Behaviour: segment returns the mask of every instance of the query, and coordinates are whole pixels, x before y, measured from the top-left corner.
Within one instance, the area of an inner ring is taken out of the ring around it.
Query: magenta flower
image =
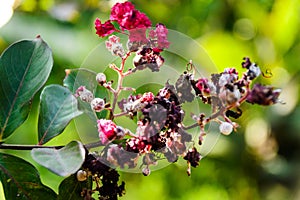
[[[110,20],[115,21],[117,21],[120,26],[122,30],[129,30],[139,28],[146,28],[151,27],[151,22],[147,16],[143,13],[139,12],[140,11],[136,10],[133,4],[129,2],[124,2],[126,3],[118,3],[113,6],[111,10],[111,13]]]
[[[156,27],[155,31],[157,36],[157,38],[158,48],[163,49],[163,48],[167,48],[169,47],[170,43],[167,38],[168,33],[168,29],[164,26],[166,25],[161,24],[157,24]]]
[[[168,35],[168,29],[162,24],[160,23],[156,25],[156,29],[149,32],[149,38],[154,41],[155,41],[157,48],[161,49],[168,48],[170,44],[167,37]]]
[[[150,102],[154,100],[154,96],[152,92],[147,92],[146,94],[145,92],[141,98],[141,102]]]
[[[135,9],[134,5],[130,2],[126,2],[122,3],[117,3],[112,7],[111,12],[110,20],[114,21],[118,21],[118,22],[123,19],[122,18],[133,15],[132,14],[132,13]]]
[[[110,20],[106,21],[103,25],[100,20],[100,19],[97,18],[95,21],[95,25],[96,33],[99,37],[104,37],[111,34],[112,33],[116,31],[115,27],[113,25]]]
[[[208,79],[204,78],[201,78],[197,81],[196,86],[202,93],[206,94],[210,94],[210,90],[208,82]]]
[[[140,42],[147,43],[148,39],[146,37],[146,28],[136,28],[138,29],[133,29],[129,30],[129,41],[132,42]]]
[[[110,120],[102,119],[98,120],[97,119],[97,124],[99,135],[99,139],[101,140],[102,144],[107,144],[109,141],[110,140],[114,139],[117,135],[117,131],[116,130],[117,128],[115,123]]]

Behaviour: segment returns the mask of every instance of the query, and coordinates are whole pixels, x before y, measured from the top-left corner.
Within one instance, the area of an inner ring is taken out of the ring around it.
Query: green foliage
[[[0,138],[5,139],[13,133],[26,119],[30,111],[31,105],[31,101],[34,96],[47,80],[53,65],[52,52],[46,43],[39,37],[33,40],[24,40],[14,43],[7,49],[3,53],[0,59],[0,102],[1,114],[0,118],[1,126]],[[78,108],[77,99],[74,97],[69,89],[58,85],[51,85],[44,88],[41,94],[38,133],[39,145],[43,144],[61,133],[72,119],[82,113]],[[34,166],[24,160],[14,156],[0,153],[0,177],[4,190],[6,199],[56,199],[56,193],[42,184],[38,172]],[[15,146],[14,148],[26,150],[32,149],[32,156],[36,162],[61,176],[69,176],[77,171],[81,166],[85,158],[85,148],[80,142],[74,141],[68,144],[64,147],[58,150],[52,147],[46,148],[37,148],[40,146]],[[64,188],[74,189],[73,185],[65,185]],[[0,144],[5,150],[5,145]]]
[[[11,200],[19,199],[24,200],[34,200],[45,199],[52,200],[56,199],[56,195],[54,191],[49,188],[41,183],[40,176],[38,172],[33,165],[22,159],[11,155],[5,154],[0,153],[0,179],[3,185],[4,190],[5,194],[5,198]]]
[[[46,87],[45,87],[41,94],[40,110],[39,117],[38,130],[38,134],[39,144],[44,144],[52,138],[56,136],[61,133],[70,121],[72,119],[77,116],[83,113],[78,110],[77,100],[68,89],[59,85],[51,85]]]
[[[59,186],[59,191],[58,200],[64,200],[68,199],[77,200],[82,200],[82,196],[80,195],[84,187],[85,188],[91,188],[92,186],[92,182],[90,179],[90,178],[85,181],[78,182],[76,175],[72,175],[67,178],[63,180]],[[70,187],[71,184],[74,187]]]
[[[26,119],[30,110],[31,104],[31,100],[36,92],[39,90],[46,81],[51,71],[53,63],[52,52],[46,43],[38,36],[35,40],[24,40],[14,43],[1,55],[0,62],[0,111],[1,109],[0,118],[1,129],[0,136],[0,140],[6,138],[12,134],[14,130],[20,126]]]
[[[80,168],[84,161],[85,157],[85,150],[83,146],[80,142],[74,141],[72,141],[64,147],[58,150],[53,148],[37,148],[32,150],[31,153],[33,159],[41,165],[47,168],[56,174],[60,176],[69,176],[74,173]]]

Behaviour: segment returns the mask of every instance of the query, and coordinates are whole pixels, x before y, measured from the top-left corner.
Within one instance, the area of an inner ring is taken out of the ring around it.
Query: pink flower
[[[120,38],[114,35],[113,35],[109,37],[108,40],[109,42],[114,43],[120,43]]]
[[[146,28],[136,28],[138,29],[133,29],[129,30],[129,41],[132,42],[140,42],[147,43],[148,39],[147,41],[146,34]]]
[[[168,33],[168,29],[162,24],[160,23],[156,25],[156,29],[149,32],[149,38],[156,41],[157,47],[157,48],[161,49],[168,48],[170,44],[167,37]]]
[[[106,48],[110,51],[112,51],[112,48],[115,46],[121,46],[120,39],[120,38],[114,35],[112,35],[112,37],[111,35],[105,43],[106,44]]]
[[[115,123],[110,120],[102,119],[98,120],[97,121],[97,125],[99,134],[99,138],[103,144],[107,144],[109,141],[110,140],[114,139],[117,135],[117,133],[116,128],[117,128]]]
[[[117,21],[120,26],[122,30],[129,30],[137,28],[146,28],[151,27],[151,22],[147,16],[143,13],[142,13],[135,9],[133,4],[129,2],[124,2],[126,3],[118,3],[113,6],[111,12],[110,20],[115,21]]]
[[[114,35],[113,35],[109,37],[108,41],[105,42],[106,46],[106,47],[113,55],[117,55],[118,56],[123,57],[125,54],[122,44],[120,42],[120,38]]]
[[[142,97],[141,98],[141,102],[150,102],[154,100],[154,96],[152,92],[147,92],[149,93],[144,93]]]
[[[97,18],[95,21],[95,25],[96,33],[99,37],[104,37],[111,34],[112,33],[116,31],[115,27],[113,25],[110,20],[106,21],[103,25],[100,20],[100,19]]]
[[[134,5],[130,2],[126,2],[122,3],[117,3],[112,7],[111,12],[110,20],[114,21],[118,21],[122,20],[123,17],[130,16],[132,15],[133,10],[135,10],[135,9]]]
[[[208,94],[210,93],[210,89],[208,83],[208,79],[204,78],[201,78],[197,81],[196,86],[202,93]]]
[[[170,44],[170,43],[167,38],[168,33],[168,29],[164,26],[166,25],[161,24],[157,24],[156,26],[156,30],[154,31],[156,31],[158,47],[159,48],[163,49],[164,48],[168,48]]]

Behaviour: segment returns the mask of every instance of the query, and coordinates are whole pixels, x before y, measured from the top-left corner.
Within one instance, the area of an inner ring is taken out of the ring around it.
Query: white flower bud
[[[90,104],[93,111],[94,110],[95,112],[99,112],[104,109],[105,105],[105,101],[103,99],[99,98],[94,98],[91,102]]]
[[[142,172],[144,176],[149,176],[151,172],[151,171],[147,165],[146,167],[142,169]]]
[[[83,170],[79,170],[77,173],[77,180],[80,181],[85,181],[87,178],[87,172]]]
[[[249,68],[250,72],[251,70],[252,72],[255,76],[256,77],[258,77],[261,73],[259,66],[257,66],[254,62]]]
[[[96,81],[101,85],[103,85],[106,81],[106,75],[103,73],[98,73],[96,76]]]
[[[81,86],[76,90],[75,97],[79,97],[82,101],[90,103],[94,97],[92,92],[85,88],[85,86]]]
[[[233,125],[230,123],[226,122],[222,122],[219,127],[220,132],[225,135],[229,135],[233,130]]]

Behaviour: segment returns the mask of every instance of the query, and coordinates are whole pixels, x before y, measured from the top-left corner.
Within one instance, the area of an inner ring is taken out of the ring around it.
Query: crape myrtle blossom
[[[116,31],[115,27],[114,26],[111,22],[110,20],[109,20],[102,24],[99,18],[98,17],[95,21],[95,24],[96,34],[100,36],[100,37],[104,37],[109,35]]]
[[[117,3],[112,7],[111,12],[110,19],[102,24],[99,18],[96,19],[95,24],[96,34],[100,37],[104,37],[109,35],[115,32],[126,33],[123,31],[128,31],[129,39],[129,45],[131,45],[131,50],[134,51],[138,50],[134,47],[136,43],[145,45],[150,43],[150,47],[155,48],[161,49],[168,48],[170,44],[167,37],[168,31],[166,27],[162,23],[157,24],[154,30],[150,30],[147,39],[147,29],[151,28],[152,23],[147,16],[143,13],[135,9],[134,5],[130,2],[126,2],[122,3]],[[116,22],[121,30],[117,29],[111,22]],[[113,52],[115,48],[111,48],[110,51]]]
[[[164,25],[160,23],[158,24],[157,24],[155,29],[150,31],[149,34],[149,38],[150,38],[152,42],[154,42],[156,47],[160,49],[169,48],[170,43],[167,38],[168,32],[168,30],[165,25]]]
[[[107,144],[110,140],[114,139],[117,135],[117,127],[115,123],[110,120],[102,119],[98,120],[97,119],[97,124],[99,135],[100,140],[102,143],[103,144]]]
[[[117,3],[112,7],[111,11],[110,20],[118,22],[122,30],[128,30],[138,28],[146,28],[151,27],[151,22],[147,16],[143,13],[135,9],[134,5],[130,2],[125,2],[123,3]]]
[[[127,30],[132,30],[136,29],[139,30],[138,36],[139,35],[143,38],[138,38],[144,40],[146,37],[145,32],[146,34],[146,28],[150,28],[152,24],[148,17],[143,13],[135,9],[134,5],[130,2],[127,2],[123,3],[118,3],[113,6],[111,10],[110,20],[105,21],[103,25],[100,20],[96,18],[95,25],[96,33],[100,37],[104,37],[109,35],[117,30],[111,22],[113,21],[117,22],[120,27],[122,31]],[[137,33],[133,30],[130,34],[134,34],[135,36],[131,36],[131,38],[133,38],[137,37]]]
[[[211,77],[197,77],[191,60],[186,66],[186,71],[179,75],[174,83],[165,79],[165,85],[155,91],[149,91],[132,88],[124,84],[127,77],[142,70],[149,70],[157,73],[163,65],[165,60],[160,54],[171,45],[168,39],[168,29],[162,24],[157,24],[155,28],[150,29],[152,23],[147,16],[136,9],[131,2],[116,3],[112,8],[110,18],[102,24],[99,18],[95,20],[96,33],[101,37],[109,36],[105,44],[108,51],[121,60],[119,66],[113,63],[108,66],[116,74],[117,80],[107,80],[105,75],[102,71],[96,75],[97,86],[108,92],[107,98],[94,97],[92,93],[83,86],[78,87],[75,95],[83,101],[90,104],[90,108],[94,113],[97,120],[97,124],[99,143],[104,147],[102,151],[88,156],[83,166],[94,174],[102,176],[101,180],[108,180],[105,192],[116,197],[122,195],[124,185],[117,185],[114,180],[114,186],[109,186],[110,180],[101,171],[108,171],[102,163],[118,168],[134,168],[138,166],[142,173],[147,177],[151,172],[151,165],[156,165],[162,158],[172,164],[181,158],[187,161],[187,174],[191,175],[191,167],[198,167],[202,156],[198,148],[202,146],[207,132],[206,128],[213,122],[219,123],[219,132],[225,136],[237,131],[238,124],[231,120],[236,119],[242,115],[241,105],[246,102],[253,104],[270,105],[277,103],[281,91],[270,86],[264,86],[260,84],[253,84],[254,80],[261,75],[260,67],[256,64],[251,62],[249,58],[244,58],[242,65],[244,73],[239,74],[236,68],[225,68],[223,72],[211,74]],[[187,103],[199,101],[212,107],[212,112],[209,116],[205,113],[189,113],[186,109]],[[117,124],[127,117],[136,124],[136,128],[127,129],[125,122],[122,127]],[[115,32],[127,35],[128,41],[122,44],[123,36],[110,35]],[[80,172],[80,180],[85,180],[87,174]],[[195,132],[199,133],[199,137],[192,137]],[[188,131],[199,127],[199,131]],[[111,170],[111,174],[115,176],[115,171]],[[185,120],[188,115],[191,119]],[[123,95],[126,90],[127,96]],[[113,177],[116,181],[118,177]]]

